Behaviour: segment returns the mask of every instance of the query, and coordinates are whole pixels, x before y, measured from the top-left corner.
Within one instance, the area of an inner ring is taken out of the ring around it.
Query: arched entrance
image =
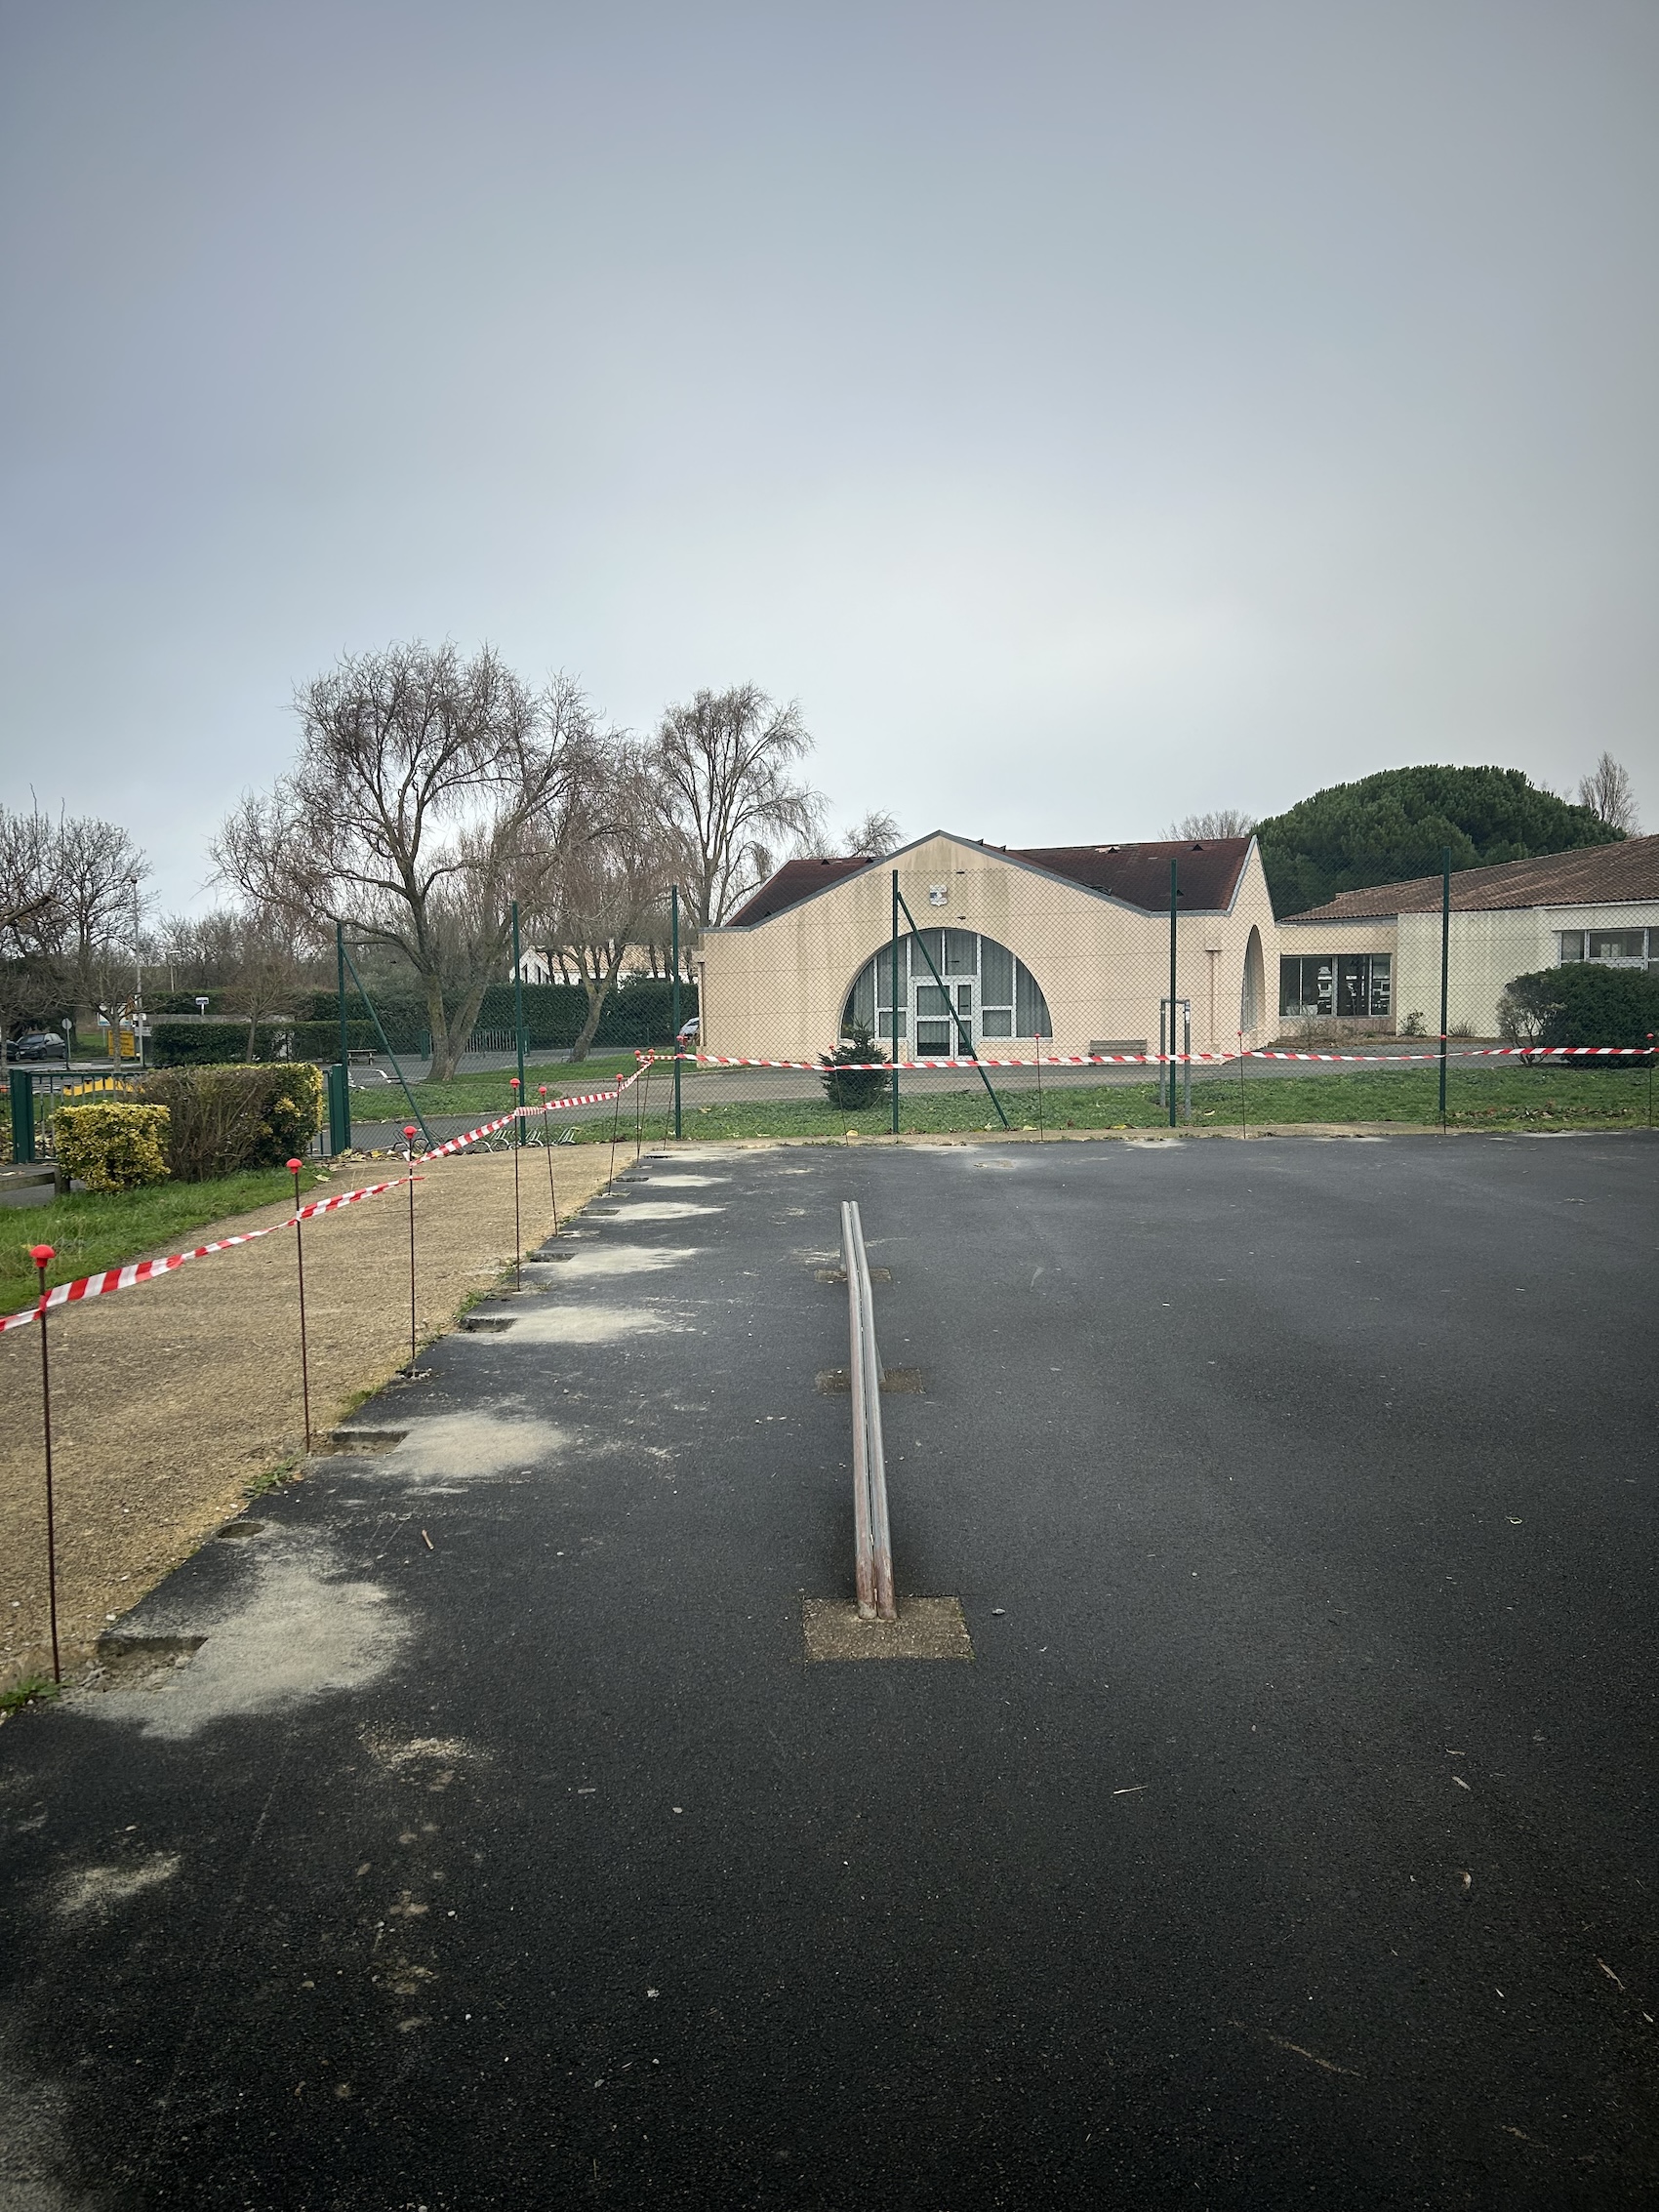
[[[1265,971],[1263,947],[1259,928],[1252,925],[1247,943],[1243,967],[1240,1007],[1240,1028],[1247,1037],[1255,1030],[1263,1019],[1265,1004]]]
[[[898,948],[898,1041],[915,1057],[951,1056],[968,1044],[972,1050],[1052,1035],[1052,1024],[1044,994],[1028,967],[1006,945],[971,930],[947,928],[902,937]],[[892,1041],[892,947],[883,945],[859,970],[846,996],[841,1021],[843,1035],[862,1027],[883,1043]]]

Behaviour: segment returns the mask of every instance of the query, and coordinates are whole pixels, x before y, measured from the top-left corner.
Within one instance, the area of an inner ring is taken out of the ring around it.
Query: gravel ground
[[[66,1672],[84,1664],[97,1637],[243,1506],[251,1486],[303,1448],[293,1235],[286,1234],[190,1266],[154,1282],[50,1317],[60,1633]],[[408,1217],[403,1193],[396,1190],[306,1225],[304,1249],[313,1432],[325,1431],[409,1356]],[[39,1333],[30,1327],[0,1339],[0,1397],[8,1410],[0,1447],[0,1686],[49,1669]],[[428,1170],[417,1187],[417,1319],[423,1341],[451,1327],[463,1303],[495,1284],[513,1257],[513,1179],[509,1156],[451,1158]],[[582,1205],[605,1180],[609,1152],[595,1147],[554,1150],[559,1212]],[[546,1153],[525,1159],[521,1205],[526,1249],[550,1228]],[[196,1232],[194,1244],[285,1219],[287,1207],[270,1207]],[[355,1187],[386,1178],[387,1163],[361,1163],[338,1171],[335,1186]]]

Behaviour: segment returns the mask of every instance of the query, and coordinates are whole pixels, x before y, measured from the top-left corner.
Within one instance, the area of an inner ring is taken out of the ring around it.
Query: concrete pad
[[[803,1601],[803,1630],[807,1662],[886,1660],[973,1661],[974,1651],[959,1598],[952,1597],[919,1597],[903,1600],[895,1622],[861,1620],[855,1603],[808,1598]]]

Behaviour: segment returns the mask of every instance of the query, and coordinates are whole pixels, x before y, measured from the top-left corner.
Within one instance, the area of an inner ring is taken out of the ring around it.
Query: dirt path
[[[50,1316],[60,1635],[66,1669],[83,1665],[100,1633],[242,1507],[253,1484],[303,1449],[293,1233],[194,1263],[157,1281]],[[409,1343],[408,1217],[404,1191],[395,1190],[306,1224],[304,1250],[313,1434],[326,1431],[408,1359]],[[38,1331],[29,1327],[0,1341],[0,1687],[28,1672],[50,1672]],[[508,1155],[451,1158],[428,1169],[417,1186],[417,1320],[423,1341],[452,1326],[465,1301],[493,1285],[513,1262],[513,1177]],[[608,1146],[554,1150],[560,1217],[586,1202],[606,1180]],[[524,1156],[521,1206],[526,1250],[551,1228],[545,1152]],[[197,1232],[194,1243],[286,1218],[280,1205]],[[352,1188],[386,1178],[387,1162],[343,1168],[332,1186]]]

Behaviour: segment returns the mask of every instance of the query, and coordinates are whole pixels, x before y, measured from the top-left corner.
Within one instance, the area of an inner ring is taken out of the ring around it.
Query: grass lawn
[[[1520,1130],[1585,1128],[1625,1129],[1649,1126],[1649,1072],[1502,1066],[1495,1070],[1462,1068],[1454,1062],[1448,1079],[1448,1125],[1459,1129]],[[1396,1122],[1403,1126],[1431,1126],[1438,1120],[1437,1071],[1432,1066],[1302,1077],[1245,1075],[1243,1103],[1249,1125]],[[683,1111],[685,1134],[702,1140],[774,1136],[833,1138],[855,1129],[862,1136],[885,1135],[891,1126],[888,1104],[856,1109],[831,1107],[824,1099],[700,1105],[688,1083]],[[1043,1087],[1042,1122],[1049,1129],[1168,1128],[1168,1114],[1151,1084],[1086,1088]],[[1001,1127],[984,1089],[901,1094],[901,1134],[982,1133]],[[1195,1127],[1238,1126],[1241,1089],[1235,1074],[1193,1083],[1193,1122]],[[1027,1131],[1039,1125],[1034,1086],[1000,1091],[1010,1128]],[[653,1139],[669,1125],[654,1085],[647,1126]],[[610,1143],[607,1124],[577,1127],[578,1142]],[[632,1130],[627,1100],[624,1100],[624,1134]]]
[[[446,1082],[425,1082],[412,1086],[423,1114],[475,1114],[482,1120],[509,1110],[512,1095],[508,1080],[514,1068],[461,1073]],[[526,1092],[529,1103],[538,1104],[538,1085],[546,1084],[549,1099],[609,1087],[618,1073],[631,1074],[638,1064],[632,1051],[594,1053],[582,1063],[526,1064]],[[407,1105],[396,1083],[352,1092],[353,1120],[401,1118]]]
[[[157,1245],[178,1245],[198,1227],[291,1196],[293,1180],[283,1169],[250,1171],[193,1184],[166,1183],[135,1191],[108,1194],[75,1193],[43,1206],[0,1209],[0,1311],[26,1306],[38,1279],[26,1248],[39,1242],[54,1246],[57,1256],[46,1276],[50,1286],[120,1265]],[[324,1178],[310,1162],[301,1174],[302,1190],[310,1190]]]

